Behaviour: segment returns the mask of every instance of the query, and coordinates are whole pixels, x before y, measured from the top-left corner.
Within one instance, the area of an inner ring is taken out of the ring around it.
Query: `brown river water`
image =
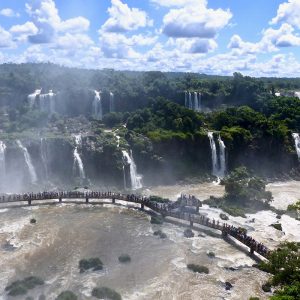
[[[172,224],[154,225],[150,224],[148,215],[137,210],[109,205],[87,205],[61,204],[56,206],[53,205],[0,209],[0,299],[24,299],[28,296],[38,300],[40,295],[45,295],[47,299],[54,299],[61,291],[70,290],[77,294],[79,299],[96,299],[91,296],[92,289],[97,286],[107,286],[119,292],[125,300],[155,299],[168,300],[200,300],[221,299],[248,300],[250,296],[257,296],[265,300],[269,296],[261,291],[261,285],[269,276],[252,267],[255,262],[247,255],[218,237],[213,237],[195,232],[195,237],[190,239],[183,237],[184,228]],[[248,232],[271,247],[286,239],[299,241],[300,224],[286,215],[281,219],[284,234],[269,226],[277,217],[271,212],[265,211],[242,218],[230,218],[229,222],[247,227]],[[211,195],[223,195],[223,187],[213,184],[198,184],[200,185],[158,187],[146,190],[144,194],[154,194],[174,199],[181,193],[189,193],[204,199]],[[29,291],[26,297],[8,297],[3,289],[11,282],[32,275],[40,277],[46,282],[43,286]],[[275,201],[279,207],[288,197],[300,198],[300,182],[289,182],[279,188],[280,183],[269,185],[269,189],[274,191]],[[104,271],[80,273],[78,267],[79,259],[97,257],[103,261]],[[193,273],[186,268],[187,262],[207,266],[211,272],[207,275]],[[200,211],[216,219],[220,211],[204,206]],[[123,265],[118,262],[118,256],[124,253],[131,255],[131,263]],[[161,228],[167,235],[167,239],[158,239],[152,232]],[[226,291],[224,285],[227,280],[234,286],[230,291]],[[206,254],[210,251],[215,252],[216,258],[210,258]],[[30,224],[30,218],[36,218],[37,224]],[[232,267],[238,270],[228,270]]]

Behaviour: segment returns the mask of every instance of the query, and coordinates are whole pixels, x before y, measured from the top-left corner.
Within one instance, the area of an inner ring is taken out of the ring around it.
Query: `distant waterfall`
[[[213,166],[212,174],[217,177],[223,178],[225,176],[226,170],[226,149],[225,145],[220,136],[220,134],[218,138],[219,152],[217,152],[217,149],[214,137],[213,132],[208,132],[208,136],[210,143],[211,152],[212,158],[212,168]]]
[[[199,91],[198,96],[198,111],[201,112],[202,110],[202,95]]]
[[[294,139],[295,143],[295,146],[299,161],[300,161],[300,137],[298,133],[293,133],[292,135]]]
[[[5,161],[5,156],[6,146],[4,142],[2,141],[0,141],[0,178],[3,179],[5,175],[6,168]]]
[[[76,176],[76,171],[78,167],[79,172],[79,176],[82,182],[86,177],[85,175],[84,166],[81,157],[78,151],[78,147],[82,145],[82,142],[81,135],[74,135],[75,141],[75,147],[73,153],[74,160],[73,169],[74,176]]]
[[[137,173],[137,168],[132,155],[132,151],[130,151],[130,155],[126,150],[122,150],[123,157],[130,166],[130,172],[131,186],[132,190],[134,190],[142,188],[142,176]],[[124,182],[126,186],[126,178],[124,178]],[[125,171],[124,169],[124,173],[125,175]]]
[[[183,92],[185,93],[185,107],[188,107],[188,98],[187,91]]]
[[[300,92],[298,91],[294,93],[295,97],[296,97],[300,99]]]
[[[197,111],[199,110],[198,95],[198,93],[196,92],[194,92],[194,110]]]
[[[109,109],[110,113],[114,112],[115,108],[114,109],[115,105],[114,100],[114,95],[111,91],[110,94]]]
[[[192,96],[190,91],[189,94],[189,109],[193,109]]]
[[[34,106],[36,99],[37,96],[41,94],[41,89],[37,89],[36,91],[35,89],[35,92],[29,95],[28,94],[28,99],[30,107],[31,109]]]
[[[55,95],[52,90],[51,91],[50,89],[48,94],[41,94],[39,95],[40,103],[40,110],[51,114],[55,113]]]
[[[93,117],[98,120],[102,120],[103,115],[102,110],[102,104],[101,95],[101,91],[96,91],[95,89],[95,95],[93,103]]]
[[[32,163],[32,160],[30,155],[26,147],[24,146],[23,145],[20,140],[17,140],[16,142],[19,148],[22,150],[27,167],[30,175],[31,183],[33,184],[37,182],[37,177],[35,169]]]
[[[45,174],[45,178],[47,182],[49,178],[48,167],[48,157],[47,144],[45,139],[43,138],[41,138],[40,143],[40,149],[42,161],[44,168]]]

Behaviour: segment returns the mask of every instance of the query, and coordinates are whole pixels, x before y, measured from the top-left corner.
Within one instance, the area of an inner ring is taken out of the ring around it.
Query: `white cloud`
[[[240,36],[236,35],[232,36],[232,37],[228,45],[228,48],[234,49],[238,51],[237,54],[244,54],[266,52],[273,52],[278,50],[283,47],[300,46],[300,37],[294,34],[294,28],[290,25],[284,22],[279,29],[268,28],[262,32],[262,38],[259,42],[255,43],[247,42],[243,41]]]
[[[170,38],[167,44],[167,45],[172,46],[176,46],[177,49],[183,52],[195,54],[196,53],[206,53],[214,51],[218,46],[215,40],[211,39],[206,39],[192,38],[194,39],[188,38],[180,38],[176,39]]]
[[[204,3],[206,7],[207,1],[208,0],[151,0],[151,2],[159,6],[170,7],[181,7],[189,5],[199,5],[200,2]]]
[[[76,49],[87,48],[94,44],[90,37],[84,34],[75,34],[67,33],[63,36],[59,36],[56,40],[56,42],[53,48],[64,49]]]
[[[90,23],[86,18],[80,17],[75,17],[77,18],[72,18],[65,21],[62,21],[59,26],[59,31],[71,33],[72,32],[81,32],[86,31],[89,29]]]
[[[37,34],[38,30],[36,26],[31,22],[30,23],[29,21],[24,24],[20,25],[15,25],[11,27],[9,31],[13,34],[13,36],[14,40],[21,41],[26,41],[28,36]]]
[[[157,41],[157,37],[153,36],[135,35],[128,37],[123,34],[119,33],[103,32],[100,29],[100,43],[101,49],[105,57],[110,58],[117,58],[121,59],[126,58],[131,58],[140,56],[141,55],[132,48],[137,47],[153,45]]]
[[[90,24],[89,20],[82,17],[77,17],[62,21],[60,17],[54,1],[52,0],[40,0],[36,1],[32,1],[28,4],[26,4],[26,9],[28,13],[31,17],[33,22],[38,29],[38,32],[35,34],[27,36],[30,43],[37,44],[50,43],[55,41],[59,32],[80,33],[88,30]]]
[[[9,8],[5,8],[0,10],[0,15],[7,17],[19,17],[20,15],[20,14]]]
[[[163,21],[163,27],[162,29],[163,33],[170,37],[180,38],[181,37],[185,37],[189,38],[193,37],[204,38],[213,38],[217,35],[218,31],[225,27],[228,23],[232,16],[232,14],[229,10],[217,9],[211,9],[207,8],[207,1],[186,1],[186,5],[180,8],[176,8],[172,9],[164,16]]]
[[[279,7],[277,11],[277,15],[271,20],[270,24],[276,24],[280,22],[284,22],[294,26],[300,28],[300,0],[288,0],[288,2],[285,2],[279,5]]]
[[[0,48],[9,48],[14,46],[14,45],[11,34],[3,28],[0,25]]]
[[[153,25],[153,21],[149,19],[145,11],[140,10],[137,8],[129,8],[127,4],[119,0],[111,0],[112,7],[108,8],[109,18],[104,24],[101,29],[107,32],[124,32],[128,31],[135,30],[141,27],[151,26]]]

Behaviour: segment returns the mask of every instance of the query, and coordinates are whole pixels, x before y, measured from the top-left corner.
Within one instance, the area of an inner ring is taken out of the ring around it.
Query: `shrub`
[[[279,223],[274,223],[276,224],[271,224],[271,226],[280,231],[282,231],[282,225]]]
[[[123,255],[119,256],[118,260],[120,261],[118,262],[125,263],[129,263],[131,261],[131,257],[127,254],[121,254]]]
[[[201,273],[209,274],[209,269],[207,267],[194,264],[189,264],[188,263],[187,268],[190,270],[194,272]]]
[[[31,276],[21,280],[19,280],[14,282],[5,288],[6,291],[8,291],[8,295],[13,296],[21,295],[25,295],[26,294],[28,290],[32,289],[39,285],[43,285],[44,283],[44,281],[37,277]]]
[[[162,217],[158,216],[151,216],[151,220],[150,222],[151,224],[155,224],[159,225],[163,224],[163,220]]]
[[[103,265],[102,261],[98,258],[92,258],[88,259],[83,259],[79,261],[79,265],[80,273],[82,273],[86,271],[87,270],[92,269],[92,271],[96,271],[101,270],[103,269]]]
[[[78,298],[73,292],[69,291],[63,291],[61,294],[60,293],[56,299],[57,300],[77,300]]]
[[[94,288],[92,291],[92,296],[97,298],[100,299],[118,300],[122,300],[122,298],[120,294],[113,290],[107,287],[97,287],[99,288]]]

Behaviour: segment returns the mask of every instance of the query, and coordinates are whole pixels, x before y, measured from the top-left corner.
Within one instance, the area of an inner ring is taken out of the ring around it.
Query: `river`
[[[91,290],[97,286],[107,286],[119,292],[125,300],[155,299],[168,300],[209,300],[213,299],[248,300],[250,296],[256,296],[266,300],[269,296],[261,291],[261,285],[267,280],[268,275],[252,267],[255,262],[247,255],[221,239],[196,232],[194,238],[188,239],[183,237],[184,228],[172,224],[150,225],[149,216],[137,210],[109,205],[86,205],[60,204],[34,207],[0,209],[0,257],[1,261],[0,278],[0,299],[25,299],[25,296],[9,298],[4,291],[5,286],[13,281],[32,275],[41,277],[46,283],[42,286],[32,290],[27,294],[37,300],[41,294],[52,300],[63,290],[71,290],[77,294],[80,299],[96,299],[91,297]],[[277,221],[276,216],[268,210],[251,215],[247,215],[247,219],[230,217],[229,223],[245,226],[250,234],[271,247],[277,246],[279,242],[287,239],[300,241],[299,233],[300,225],[298,221],[284,215],[281,220],[284,234],[268,225]],[[221,196],[224,191],[222,186],[207,183],[196,185],[181,185],[156,187],[146,190],[144,194],[155,194],[175,200],[180,193],[194,194],[202,200],[212,195]],[[300,198],[300,182],[272,183],[268,187],[274,194],[274,203],[278,206],[285,205],[288,197]],[[78,263],[81,258],[99,257],[104,262],[104,271],[79,273]],[[192,263],[207,266],[211,272],[207,275],[193,273],[186,268],[187,263]],[[218,218],[219,210],[205,206],[200,211],[214,218]],[[124,253],[131,255],[131,263],[123,265],[118,262],[118,256]],[[160,239],[152,234],[156,229],[162,229],[167,235],[167,239]],[[234,286],[230,291],[226,291],[224,285],[227,280]],[[215,258],[208,257],[209,250],[215,253]],[[36,218],[37,224],[30,224],[30,218]]]

